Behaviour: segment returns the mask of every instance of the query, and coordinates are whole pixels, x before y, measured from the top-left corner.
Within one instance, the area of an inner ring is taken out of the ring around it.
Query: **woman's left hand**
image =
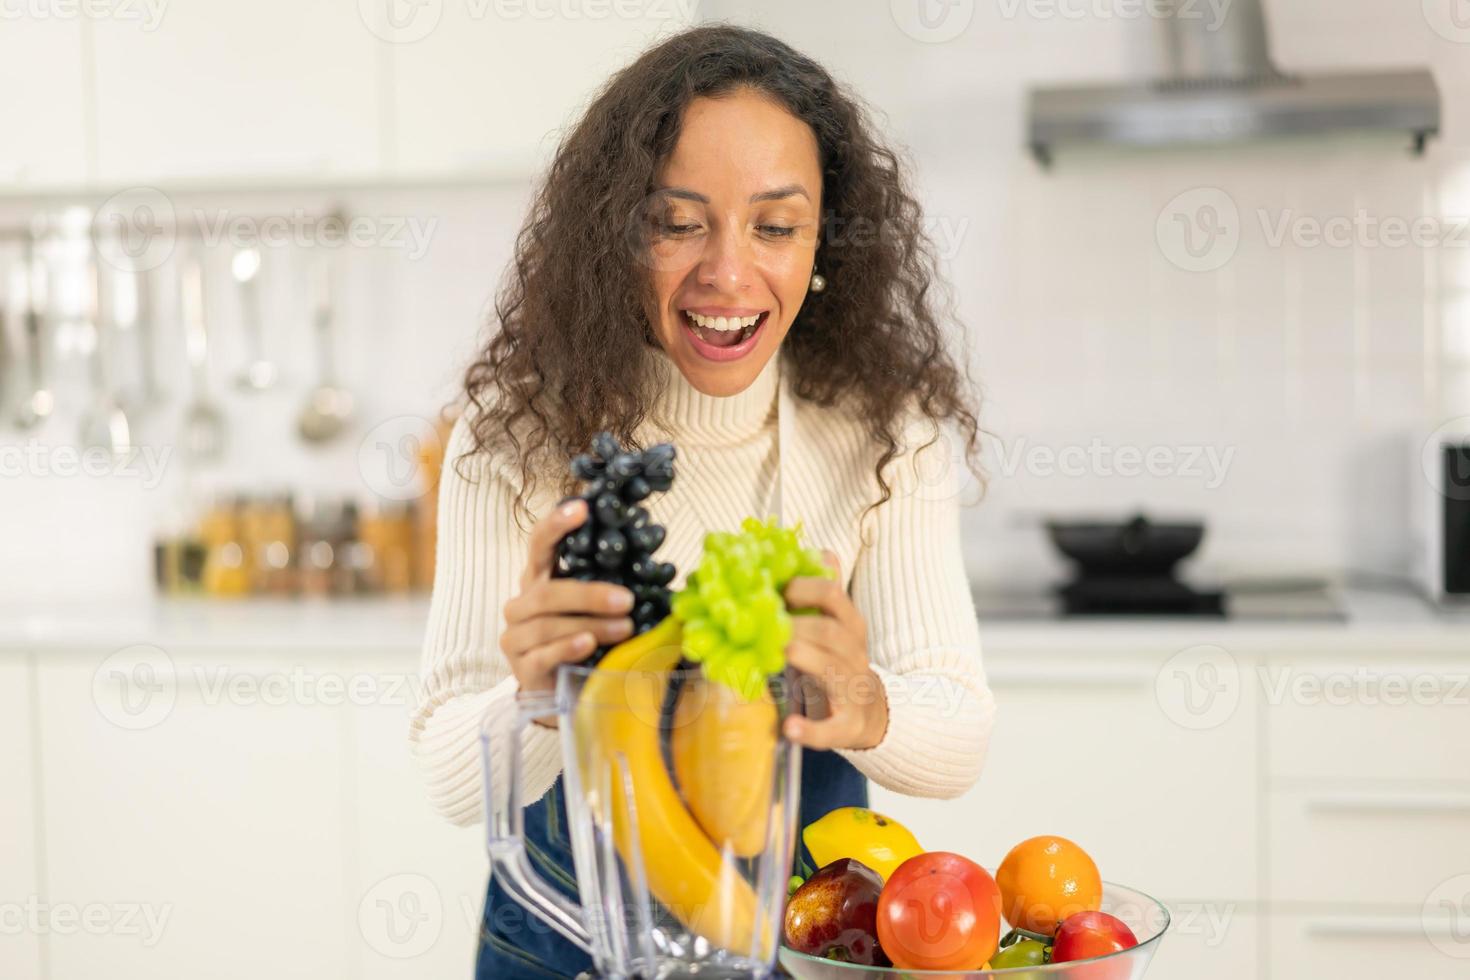
[[[828,703],[829,715],[821,721],[793,714],[786,719],[783,732],[789,740],[812,749],[869,749],[881,743],[888,725],[888,708],[884,684],[868,663],[866,622],[843,587],[838,557],[830,551],[823,551],[823,559],[834,572],[834,578],[801,577],[790,580],[783,594],[790,609],[813,608],[819,612],[792,616],[792,636],[787,648],[788,662],[803,675],[806,691],[814,685]]]

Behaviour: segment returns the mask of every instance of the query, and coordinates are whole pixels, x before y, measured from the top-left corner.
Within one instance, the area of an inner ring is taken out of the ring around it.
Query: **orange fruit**
[[[995,877],[1002,895],[1004,916],[1012,926],[1051,936],[1060,921],[1077,912],[1098,910],[1101,904],[1102,884],[1096,864],[1084,850],[1072,841],[1056,836],[1037,836],[1022,842],[1011,849],[1002,862]]]

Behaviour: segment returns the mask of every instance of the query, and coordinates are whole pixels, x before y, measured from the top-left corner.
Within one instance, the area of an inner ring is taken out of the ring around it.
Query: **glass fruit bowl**
[[[783,946],[779,953],[779,963],[784,971],[797,980],[890,980],[940,978],[955,980],[996,977],[1013,980],[1140,980],[1169,925],[1170,917],[1167,908],[1155,899],[1139,891],[1105,882],[1101,910],[1120,918],[1139,940],[1138,946],[1105,956],[1069,962],[999,970],[933,971],[872,967],[810,956]]]

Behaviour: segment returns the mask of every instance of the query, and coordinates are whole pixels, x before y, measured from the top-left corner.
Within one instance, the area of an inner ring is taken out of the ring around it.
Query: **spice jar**
[[[406,503],[395,501],[375,501],[366,506],[359,521],[358,532],[365,567],[362,571],[362,584],[367,591],[399,594],[409,592],[413,585],[413,544],[414,528],[412,511]]]
[[[311,496],[304,499],[301,514],[298,557],[298,579],[300,592],[304,595],[316,597],[351,594],[357,590],[352,549],[355,542],[355,510],[350,503],[339,498]]]
[[[251,577],[241,531],[241,519],[242,501],[234,497],[222,496],[206,512],[200,526],[200,536],[204,546],[205,558],[202,578],[204,591],[211,596],[226,597],[245,595],[250,591]]]
[[[289,493],[280,492],[256,498],[249,503],[245,510],[243,535],[251,574],[252,588],[257,594],[288,595],[295,591],[296,581],[295,557],[297,532],[292,499]]]

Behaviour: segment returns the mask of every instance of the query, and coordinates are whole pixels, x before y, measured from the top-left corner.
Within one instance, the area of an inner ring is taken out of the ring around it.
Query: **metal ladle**
[[[330,258],[322,258],[317,264],[315,288],[316,300],[313,311],[313,323],[318,345],[318,382],[310,391],[297,419],[298,432],[303,441],[310,443],[325,443],[337,437],[351,420],[353,409],[353,395],[338,383],[335,375],[333,334],[334,284]]]
[[[96,258],[89,255],[87,266],[89,285],[89,312],[93,334],[93,344],[90,357],[94,400],[92,406],[82,417],[79,434],[83,446],[106,448],[115,456],[126,456],[132,449],[131,426],[125,410],[116,397],[112,381],[112,336],[115,326],[112,312],[103,301],[113,299],[110,292],[104,297],[100,285],[101,275]]]
[[[27,236],[23,277],[25,293],[23,319],[27,391],[12,419],[14,426],[21,430],[29,430],[38,426],[50,416],[54,407],[54,397],[47,384],[44,359],[44,323],[42,310],[45,302],[45,266],[36,259],[34,247],[34,236]]]
[[[255,247],[242,247],[235,254],[231,263],[231,272],[238,286],[242,323],[245,331],[249,355],[249,360],[236,378],[237,387],[249,391],[263,391],[273,386],[277,378],[277,366],[265,356],[263,325],[261,320],[258,290],[258,278],[262,262],[261,251]]]
[[[180,304],[185,334],[187,359],[193,376],[192,399],[185,412],[182,431],[182,441],[186,455],[197,462],[208,462],[218,459],[225,449],[225,418],[208,395],[207,370],[208,344],[203,291],[203,270],[201,260],[195,256],[188,259],[180,270]]]
[[[135,269],[127,279],[130,295],[125,309],[126,317],[119,317],[117,325],[120,330],[131,335],[134,344],[138,367],[139,388],[131,403],[133,417],[150,416],[164,402],[164,395],[158,379],[155,354],[156,342],[155,314],[152,301],[152,284],[148,270]]]

